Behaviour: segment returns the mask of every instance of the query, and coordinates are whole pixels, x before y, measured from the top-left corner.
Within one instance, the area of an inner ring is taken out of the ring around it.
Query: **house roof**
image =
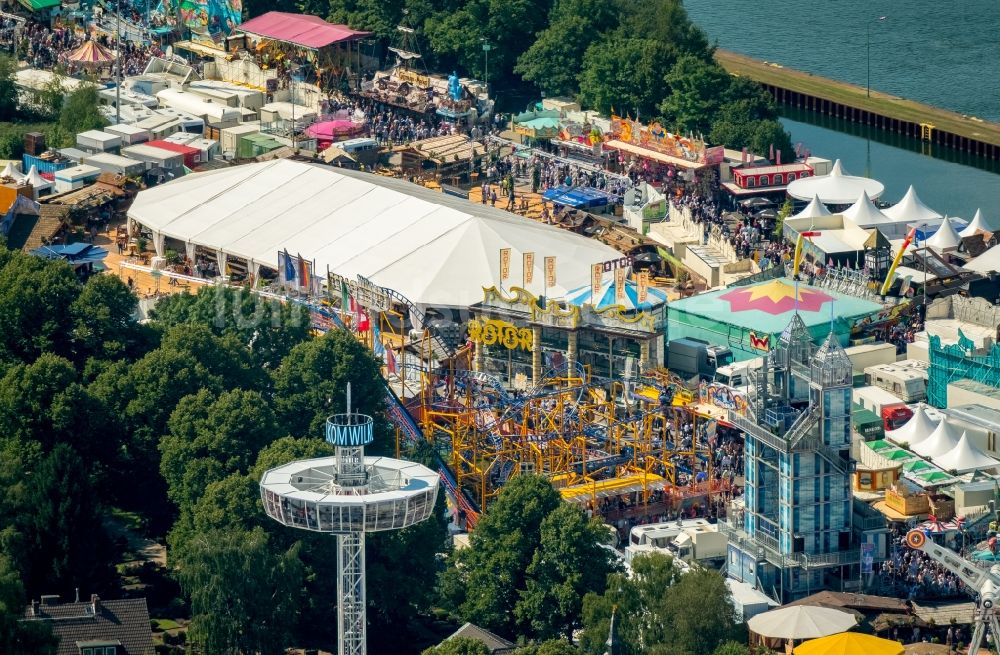
[[[307,48],[317,49],[337,43],[362,39],[370,35],[370,32],[358,31],[341,24],[332,24],[316,16],[275,11],[271,11],[243,23],[237,29],[242,32],[256,35],[274,40],[287,42]]]
[[[839,592],[824,590],[798,600],[788,603],[788,605],[815,605],[819,604],[832,607],[855,609],[864,612],[893,612],[904,613],[909,611],[908,603],[903,599],[873,595]]]
[[[487,646],[491,655],[513,651],[515,644],[497,635],[471,623],[467,622],[445,640],[446,641],[457,638],[463,638],[472,639],[480,642]]]
[[[153,652],[153,647],[149,613],[145,597],[115,600],[100,601],[96,613],[90,601],[38,606],[33,614],[31,605],[24,611],[24,621],[46,621],[51,628],[53,634],[60,639],[57,655],[79,655],[77,644],[90,641],[120,642],[126,655],[143,655]]]

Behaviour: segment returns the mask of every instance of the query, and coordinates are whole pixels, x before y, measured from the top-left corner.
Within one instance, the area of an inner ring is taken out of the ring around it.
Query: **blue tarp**
[[[61,259],[75,266],[101,262],[109,254],[106,249],[86,243],[74,243],[70,244],[43,246],[32,251],[32,254],[49,259]]]
[[[543,197],[547,200],[557,204],[579,209],[605,206],[611,203],[613,198],[610,194],[590,187],[571,187],[564,185],[547,190],[543,193]]]

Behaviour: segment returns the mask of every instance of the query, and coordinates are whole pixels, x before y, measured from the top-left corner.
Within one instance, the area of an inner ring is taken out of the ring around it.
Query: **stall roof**
[[[316,260],[316,271],[330,271],[349,277],[361,275],[404,294],[414,303],[436,306],[468,306],[483,300],[483,287],[499,282],[499,249],[511,247],[512,261],[521,262],[524,251],[558,257],[556,284],[548,293],[554,298],[589,282],[592,264],[620,258],[619,252],[597,241],[493,208],[442,194],[404,181],[285,159],[190,175],[140,192],[128,213],[133,220],[161,235],[210,248],[276,268],[280,249]],[[544,279],[542,256],[537,256],[535,279]]]
[[[821,202],[826,204],[843,205],[848,205],[856,202],[862,193],[866,193],[869,198],[877,198],[884,192],[884,185],[876,180],[868,178],[849,175],[843,169],[838,159],[828,175],[801,178],[790,183],[787,189],[789,195],[796,199],[808,201],[818,196]]]
[[[370,36],[370,32],[358,31],[341,24],[332,24],[316,16],[275,11],[271,11],[247,21],[237,28],[241,32],[289,43],[311,49],[317,49],[337,43],[359,40]]]
[[[629,143],[618,140],[610,140],[605,145],[606,147],[631,153],[641,157],[654,160],[665,164],[672,165],[687,169],[697,170],[706,167],[706,164],[692,161],[672,156]]]

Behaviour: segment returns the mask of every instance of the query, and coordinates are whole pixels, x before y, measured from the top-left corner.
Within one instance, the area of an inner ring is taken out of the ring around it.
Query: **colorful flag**
[[[308,287],[309,275],[308,264],[299,253],[297,257],[299,286],[304,287]]]
[[[386,350],[386,355],[387,371],[392,374],[395,374],[397,371],[397,364],[395,356],[393,350],[390,348]]]
[[[525,252],[523,255],[523,286],[526,287],[533,283],[533,274],[534,258],[535,256],[533,252]]]
[[[346,280],[342,279],[341,282],[341,311],[346,312],[350,310],[350,296]]]
[[[367,312],[361,310],[360,306],[357,306],[358,310],[358,316],[357,327],[359,332],[367,332],[371,327],[371,322]]]
[[[296,273],[294,264],[287,250],[284,250],[284,272],[285,282],[289,284],[293,282],[296,278]]]
[[[557,277],[556,276],[556,256],[544,257],[544,262],[546,278],[546,288],[550,288],[556,286]]]
[[[380,357],[387,351],[381,341],[381,336],[377,321],[372,323],[373,343],[373,350],[376,355]]]
[[[592,266],[591,281],[591,304],[596,306],[599,303],[602,286],[603,268],[603,263],[597,263]]]
[[[510,275],[511,248],[502,248],[500,251],[500,278],[501,284],[505,281],[509,279]]]

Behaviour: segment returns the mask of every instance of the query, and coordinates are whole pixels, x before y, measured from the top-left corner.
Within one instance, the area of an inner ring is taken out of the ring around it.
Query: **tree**
[[[82,362],[91,357],[102,359],[118,359],[134,356],[140,344],[141,334],[136,318],[138,299],[126,285],[113,275],[95,275],[88,280],[70,306],[69,311],[73,324],[72,337],[75,362]]]
[[[442,576],[442,591],[446,599],[463,620],[475,623],[500,634],[511,635],[515,633],[515,608],[526,585],[527,571],[539,546],[542,522],[563,502],[547,480],[538,476],[524,475],[513,479],[505,485],[495,502],[484,513],[470,539],[470,546],[456,553],[450,566]]]
[[[422,655],[490,655],[490,650],[484,643],[470,638],[460,637],[447,639],[438,645],[423,651]]]
[[[670,643],[672,652],[685,655],[698,655],[711,652],[721,644],[735,635],[737,620],[730,593],[723,577],[717,571],[698,568],[682,576],[664,597],[664,610],[671,627]]]
[[[621,3],[620,33],[625,34],[642,34],[644,38],[658,41],[673,52],[675,57],[685,54],[693,55],[706,61],[710,60],[714,52],[708,41],[706,34],[695,24],[691,21],[681,0],[649,0],[645,2],[631,2]]]
[[[751,652],[748,646],[744,643],[736,641],[727,641],[718,646],[713,652],[712,655],[750,655]]]
[[[653,39],[626,36],[616,33],[592,45],[584,53],[579,80],[581,101],[586,106],[606,114],[614,107],[618,113],[654,117],[657,112],[657,106],[664,95],[663,71],[670,70],[675,58],[667,45]]]
[[[519,56],[514,71],[550,95],[575,95],[583,56],[590,45],[601,38],[606,31],[617,26],[617,17],[613,3],[596,0],[557,0],[550,11],[547,27],[538,33],[528,49]]]
[[[0,427],[6,436],[21,444],[38,444],[39,452],[46,453],[59,443],[70,444],[87,460],[91,468],[92,479],[97,480],[115,460],[118,444],[114,432],[105,430],[108,420],[101,404],[80,384],[77,373],[70,362],[54,354],[46,353],[30,364],[19,364],[10,368],[0,383]]]
[[[270,443],[258,453],[257,459],[250,472],[250,476],[255,482],[259,481],[266,471],[299,459],[309,459],[330,456],[335,454],[335,448],[323,439],[316,437],[297,437],[285,436]]]
[[[374,453],[388,453],[392,451],[388,426],[384,414],[384,400],[385,388],[379,364],[367,348],[344,330],[331,330],[321,337],[295,346],[274,373],[274,405],[280,423],[287,432],[295,436],[319,436],[324,434],[326,420],[330,415],[345,412],[347,383],[351,383],[353,411],[371,416],[374,420],[375,442],[369,449]]]
[[[713,61],[707,62],[693,55],[681,56],[664,79],[671,92],[658,107],[675,131],[681,133],[709,133],[711,121],[724,97],[729,85],[729,74]]]
[[[4,251],[0,256],[0,362],[32,361],[44,352],[69,355],[69,341],[66,337],[72,325],[69,307],[80,291],[80,285],[69,264],[31,256],[19,251]]]
[[[17,70],[17,60],[5,54],[0,54],[0,116],[9,117],[15,117],[18,107],[18,92],[15,80],[14,75]]]
[[[205,653],[258,653],[262,655],[283,655],[289,638],[296,623],[300,606],[303,602],[304,568],[298,556],[301,547],[297,544],[286,550],[274,548],[265,532],[259,528],[251,531],[211,531],[195,537],[178,573],[182,588],[191,598],[192,619],[188,639]]]
[[[583,597],[586,593],[603,591],[609,573],[614,570],[611,553],[601,545],[607,537],[607,530],[599,520],[588,521],[580,507],[562,503],[542,521],[540,529],[540,542],[528,568],[526,586],[515,609],[518,619],[530,627],[534,635],[542,639],[563,636],[571,640],[574,629],[579,625]]]
[[[581,640],[582,651],[596,655],[603,653],[612,613],[616,607],[616,635],[621,655],[699,655],[710,653],[735,635],[736,618],[730,595],[723,578],[715,571],[700,569],[680,575],[668,556],[654,554],[633,559],[633,576],[629,578],[619,574],[609,576],[606,593],[602,595],[588,594],[583,601],[584,631]]]
[[[59,116],[59,123],[61,128],[71,135],[89,130],[102,128],[107,125],[107,121],[98,109],[99,105],[99,99],[96,87],[90,84],[86,84],[79,87],[67,96],[61,108]]]
[[[265,369],[275,369],[294,346],[309,339],[310,322],[308,312],[298,303],[280,303],[243,290],[222,286],[202,288],[197,294],[174,294],[161,300],[151,315],[157,322],[167,327],[190,323],[197,323],[210,327],[217,336],[233,336],[249,350],[255,362]]]
[[[26,603],[23,587],[20,579],[8,557],[0,553],[0,651],[6,655],[55,655],[58,648],[58,640],[52,636],[51,631],[47,622],[21,621]]]
[[[179,401],[168,422],[168,434],[161,439],[159,446],[161,455],[160,470],[166,482],[170,499],[182,510],[190,510],[206,490],[208,484],[222,479],[233,473],[246,474],[264,446],[275,439],[279,429],[273,412],[260,392],[235,390],[216,395],[204,389]]]
[[[580,650],[569,642],[561,639],[553,639],[539,643],[519,648],[514,651],[514,655],[580,655]]]
[[[95,593],[104,593],[113,588],[115,573],[111,565],[114,556],[95,503],[95,493],[89,483],[87,466],[75,451],[67,444],[58,444],[38,466],[26,491],[26,502],[20,513],[18,528],[23,538],[22,547],[17,557],[19,568],[24,571],[25,585],[31,597],[46,593],[58,593],[69,597],[75,589],[90,590]]]

